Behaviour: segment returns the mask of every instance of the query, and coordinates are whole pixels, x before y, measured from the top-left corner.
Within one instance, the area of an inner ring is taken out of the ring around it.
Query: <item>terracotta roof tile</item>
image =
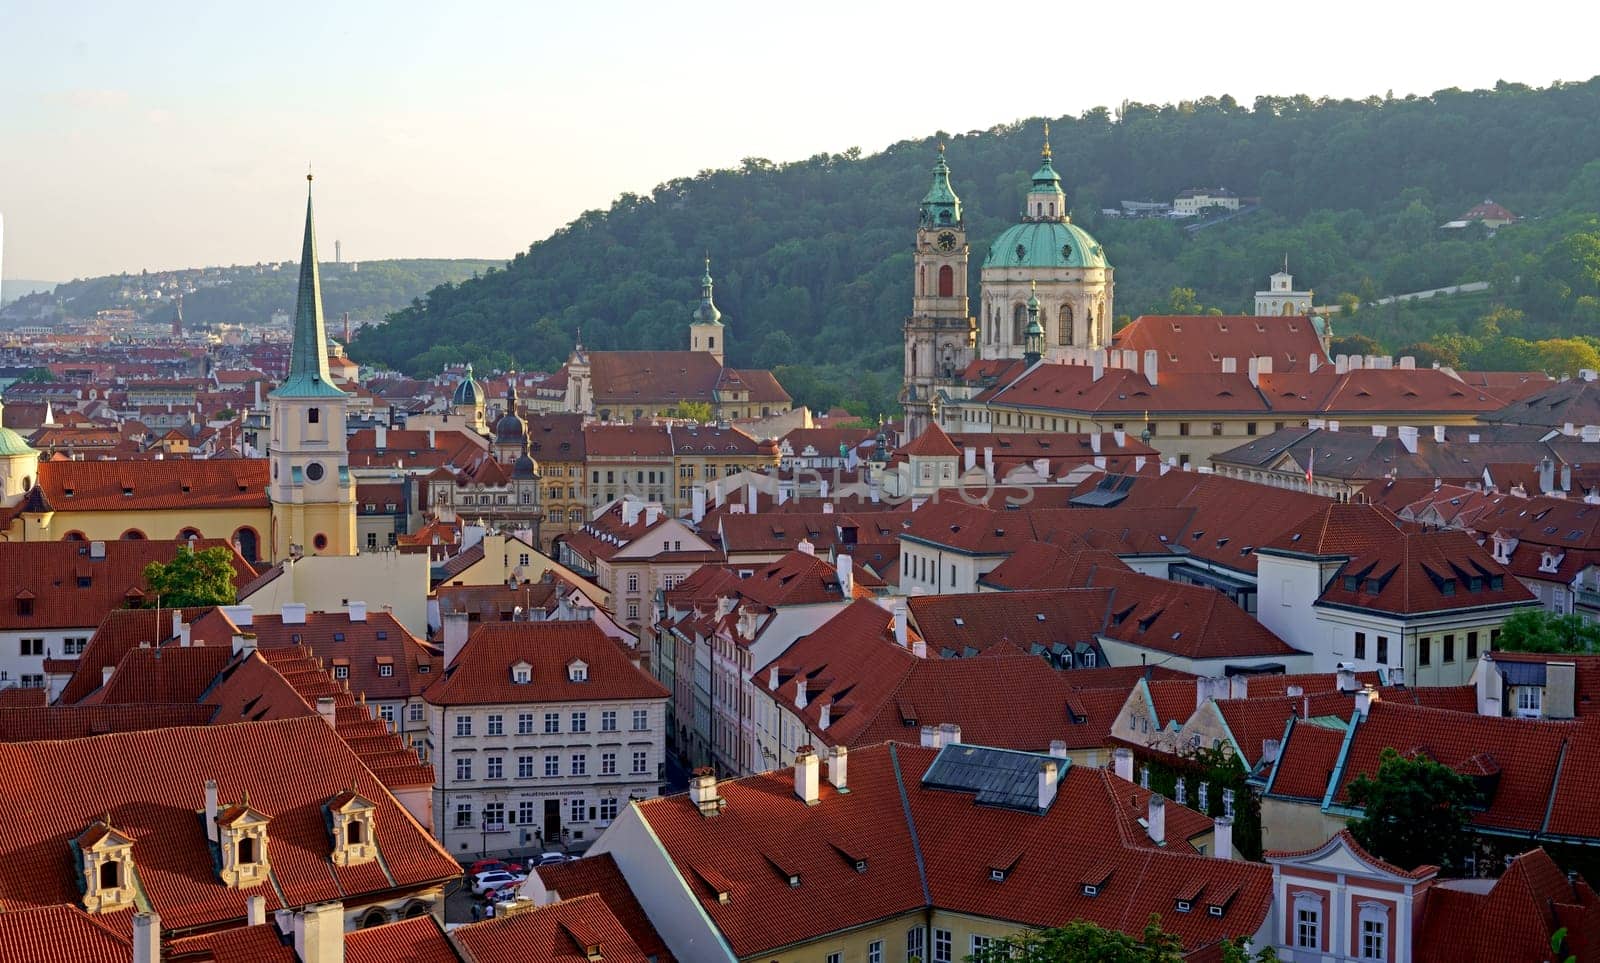
[[[123,540],[104,543],[104,558],[93,557],[93,543],[81,541],[31,542],[0,542],[0,611],[0,629],[11,631],[89,627],[98,625],[108,612],[145,602],[143,569],[152,562],[168,563],[187,548],[187,543],[146,540]],[[195,550],[225,547],[232,557],[236,589],[255,577],[257,572],[224,540],[201,540],[194,543]],[[32,592],[31,614],[24,615],[11,599],[22,591]]]
[[[129,732],[176,726],[208,725],[212,720],[214,708],[190,703],[162,704],[133,703],[109,705],[61,705],[26,708],[0,708],[0,742],[19,742],[52,739],[71,739],[117,732]]]
[[[607,963],[647,963],[647,957],[609,910],[607,903],[599,895],[584,895],[527,911],[459,927],[451,934],[472,963],[519,963],[535,959],[543,963],[587,963],[591,958],[586,952],[586,946],[599,945]]]
[[[460,958],[434,916],[426,914],[412,919],[347,932],[344,937],[344,963],[459,963]]]
[[[198,459],[159,461],[53,461],[40,463],[38,485],[45,496],[60,511],[106,511],[127,512],[205,508],[267,508],[268,465],[266,459]]]
[[[1558,928],[1567,927],[1569,940],[1557,958],[1572,954],[1584,960],[1600,946],[1600,900],[1583,880],[1572,883],[1544,850],[1538,848],[1515,858],[1486,894],[1454,887],[1448,880],[1434,886],[1426,899],[1415,945],[1417,963],[1497,963],[1512,960],[1541,960],[1551,958],[1551,937]],[[1463,933],[1473,934],[1470,940],[1461,939]]]
[[[74,905],[57,904],[30,909],[11,909],[0,915],[0,963],[38,963],[49,960],[71,961],[75,963],[128,963],[132,956],[132,945],[128,939]]]
[[[558,900],[570,900],[580,896],[593,894],[599,896],[636,945],[648,956],[662,963],[674,963],[674,958],[648,917],[611,854],[606,853],[565,863],[539,867],[533,871],[546,889],[555,892]]]

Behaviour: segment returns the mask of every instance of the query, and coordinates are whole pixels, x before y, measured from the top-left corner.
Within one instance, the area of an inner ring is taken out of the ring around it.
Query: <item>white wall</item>
[[[238,599],[241,604],[250,604],[258,614],[277,614],[285,603],[304,603],[309,611],[337,612],[346,610],[348,601],[366,601],[369,612],[381,611],[385,605],[391,606],[396,620],[415,636],[426,639],[428,631],[429,560],[427,554],[404,554],[396,552],[379,552],[348,556],[309,556],[286,562],[284,572],[250,596]]]

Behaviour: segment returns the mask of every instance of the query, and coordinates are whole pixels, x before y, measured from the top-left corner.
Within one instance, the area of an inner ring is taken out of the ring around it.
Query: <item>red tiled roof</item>
[[[39,464],[38,487],[57,511],[107,511],[130,512],[179,509],[269,508],[266,490],[269,480],[266,459],[198,459],[158,461],[52,461]]]
[[[386,610],[368,611],[364,621],[352,621],[346,612],[307,612],[304,623],[285,623],[280,615],[254,615],[247,629],[257,636],[257,645],[264,649],[293,645],[307,646],[314,657],[329,662],[336,658],[347,659],[349,692],[376,701],[399,700],[417,696],[441,674],[441,660]],[[393,670],[385,677],[379,666],[386,664]]]
[[[1501,961],[1563,959],[1571,955],[1583,961],[1600,948],[1600,900],[1585,881],[1571,882],[1543,849],[1534,849],[1515,858],[1486,894],[1452,886],[1448,881],[1435,885],[1428,893],[1414,946],[1416,963],[1497,963]],[[1566,927],[1568,938],[1560,952],[1552,955],[1550,940],[1556,929]]]
[[[74,905],[57,904],[35,908],[12,909],[0,914],[0,963],[39,963],[50,960],[67,961],[74,963],[129,963],[132,957],[132,946],[128,939]]]
[[[668,459],[673,455],[672,439],[663,425],[626,425],[588,424],[584,429],[587,458],[652,457]]]
[[[22,708],[42,708],[48,704],[48,692],[43,688],[26,688],[15,685],[10,685],[0,689],[0,711],[10,711]],[[75,660],[46,660],[65,662],[75,663]]]
[[[128,651],[143,645],[161,645],[174,638],[173,623],[175,615],[190,625],[192,635],[197,621],[227,621],[212,607],[191,607],[180,609],[119,609],[106,613],[77,661],[77,667],[57,700],[64,705],[79,702],[103,685],[103,669],[117,666]]]
[[[176,963],[266,963],[297,963],[298,959],[292,946],[284,944],[274,923],[265,923],[252,926],[241,926],[215,932],[185,937],[171,941],[168,945],[164,959]]]
[[[959,655],[969,648],[981,651],[998,642],[1007,641],[1027,652],[1031,645],[1095,645],[1096,636],[1105,624],[1112,591],[1107,588],[1064,588],[1047,590],[916,596],[906,601],[917,628],[934,654],[948,649]]]
[[[665,699],[670,693],[629,658],[622,648],[591,621],[490,623],[477,628],[442,678],[427,689],[424,698],[434,706],[606,700]],[[522,685],[513,681],[512,666],[521,661],[531,665],[531,682]],[[570,682],[568,668],[573,661],[583,661],[588,667],[587,682]]]
[[[1109,551],[1091,549],[1072,550],[1044,542],[1028,542],[1021,545],[994,569],[979,578],[979,583],[986,587],[1011,590],[1065,588],[1088,580],[1092,569],[1102,567],[1117,571],[1133,571],[1117,555]]]
[[[1341,724],[1337,726],[1317,720],[1304,721],[1298,720],[1289,727],[1287,739],[1283,743],[1270,785],[1269,796],[1322,801],[1338,763],[1338,759],[1347,736],[1347,728]]]
[[[180,552],[187,551],[188,542],[142,540],[118,540],[104,543],[104,558],[92,558],[92,543],[80,541],[31,542],[0,542],[0,629],[15,631],[34,629],[86,628],[98,625],[108,612],[145,602],[143,569],[152,562],[170,563]],[[235,570],[234,584],[236,589],[255,577],[256,571],[224,540],[200,540],[193,544],[196,550],[226,547]],[[31,592],[34,600],[30,615],[22,615],[11,599],[23,591]]]
[[[674,958],[648,917],[611,854],[605,853],[565,863],[539,867],[533,871],[545,888],[554,892],[559,900],[570,900],[580,896],[593,894],[599,896],[636,945],[649,957],[661,963],[674,963]]]
[[[1456,609],[1530,604],[1537,601],[1531,591],[1464,531],[1398,532],[1386,543],[1355,552],[1326,585],[1316,604],[1408,615]]]
[[[1277,657],[1301,654],[1235,604],[1230,598],[1209,587],[1174,582],[1143,574],[1110,572],[1102,569],[1094,571],[1088,584],[1113,589],[1108,621],[1101,634],[1129,644],[1195,659]]]
[[[411,919],[347,932],[344,937],[344,963],[459,963],[460,958],[433,915],[425,914]]]
[[[589,963],[586,946],[599,944],[606,963],[647,963],[648,958],[609,910],[607,903],[598,895],[583,895],[535,909],[459,927],[453,931],[453,937],[471,963],[522,963],[533,959],[544,963]]]
[[[117,732],[128,732],[176,726],[208,725],[215,711],[209,706],[187,703],[165,704],[135,704],[105,705],[61,705],[26,708],[0,707],[0,742],[17,742],[53,739],[72,739]]]
[[[1349,829],[1342,829],[1327,841],[1312,848],[1296,851],[1268,851],[1263,855],[1266,860],[1290,860],[1318,853],[1335,845],[1342,846],[1350,851],[1352,855],[1376,869],[1388,874],[1420,880],[1436,875],[1439,871],[1439,866],[1426,864],[1406,869],[1377,857],[1366,850],[1357,840]]]
[[[0,785],[0,804],[7,812],[32,812],[34,818],[10,821],[0,829],[0,843],[9,855],[0,876],[0,899],[17,908],[75,901],[79,894],[67,842],[103,816],[134,841],[133,857],[144,895],[169,930],[230,923],[245,917],[245,897],[259,891],[270,909],[333,899],[357,900],[392,893],[396,888],[438,885],[459,877],[459,866],[410,816],[321,719],[307,718],[245,725],[162,729],[73,740],[0,744],[0,769],[12,775]],[[233,890],[221,883],[195,814],[204,809],[204,780],[215,777],[224,803],[249,795],[251,806],[270,817],[268,852],[274,884]],[[351,867],[334,867],[322,804],[351,786],[377,805],[375,835],[383,862]]]
[[[110,678],[102,688],[86,699],[85,703],[104,705],[136,703],[192,703],[197,702],[232,656],[231,647],[166,645],[158,648],[134,648],[125,653]]]
[[[1328,360],[1314,326],[1305,317],[1247,316],[1168,316],[1150,315],[1137,318],[1114,335],[1114,347],[1139,351],[1139,364],[1143,369],[1146,350],[1156,350],[1158,376],[1163,377],[1169,372],[1221,372],[1223,357],[1235,358],[1238,371],[1246,371],[1249,357],[1272,357],[1274,371],[1306,371],[1312,354],[1326,364]]]
[[[944,457],[959,458],[961,453],[948,434],[935,422],[931,422],[924,432],[908,445],[898,451],[897,454],[919,457]]]

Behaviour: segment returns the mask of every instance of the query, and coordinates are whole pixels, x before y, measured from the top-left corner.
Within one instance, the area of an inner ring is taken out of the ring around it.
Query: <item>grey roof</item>
[[[1090,492],[1071,498],[1069,504],[1074,507],[1109,507],[1117,505],[1125,499],[1136,478],[1131,475],[1127,476],[1107,475]]]
[[[1392,427],[1386,437],[1375,437],[1367,427],[1354,427],[1340,431],[1310,428],[1284,428],[1211,457],[1214,464],[1266,469],[1287,453],[1299,467],[1312,463],[1317,476],[1354,481],[1367,481],[1385,476],[1439,478],[1448,480],[1479,479],[1488,466],[1514,464],[1535,465],[1548,455],[1559,465],[1567,462],[1561,451],[1571,449],[1564,438],[1560,446],[1540,439],[1548,433],[1536,428],[1512,425],[1447,426],[1444,443],[1435,442],[1432,426],[1418,426],[1417,453],[1408,452]]]
[[[1536,394],[1513,403],[1497,411],[1480,415],[1480,421],[1560,428],[1569,423],[1578,426],[1600,424],[1600,382],[1574,379],[1557,383]]]
[[[1038,812],[1038,774],[1043,763],[1054,762],[1062,772],[1069,765],[1069,761],[1044,754],[1030,753],[965,744],[944,746],[922,777],[924,787],[974,793],[974,803],[999,806],[1033,812]]]

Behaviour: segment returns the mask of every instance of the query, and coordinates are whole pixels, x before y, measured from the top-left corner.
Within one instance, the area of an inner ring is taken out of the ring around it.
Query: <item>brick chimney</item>
[[[794,776],[795,794],[808,806],[817,805],[820,800],[819,771],[821,766],[813,746],[805,745],[797,749],[794,767]]]
[[[1159,794],[1151,794],[1148,804],[1147,827],[1149,837],[1157,846],[1165,846],[1165,797]]]
[[[1053,761],[1040,761],[1037,780],[1038,790],[1038,807],[1041,811],[1048,810],[1053,802],[1057,792],[1058,772],[1058,764]]]

